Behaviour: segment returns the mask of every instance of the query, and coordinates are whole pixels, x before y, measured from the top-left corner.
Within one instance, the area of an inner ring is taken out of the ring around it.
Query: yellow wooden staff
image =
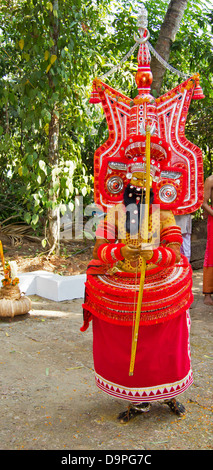
[[[131,351],[131,358],[130,362],[129,375],[132,376],[134,372],[134,369],[136,354],[137,345],[139,329],[141,309],[143,294],[144,283],[145,281],[146,262],[144,258],[142,258],[142,263],[140,281],[138,297],[134,329]],[[146,146],[145,150],[146,162],[146,191],[145,204],[145,208],[144,225],[145,223],[144,231],[145,235],[144,237],[145,241],[148,241],[149,223],[149,216],[150,194],[150,126],[146,125]]]

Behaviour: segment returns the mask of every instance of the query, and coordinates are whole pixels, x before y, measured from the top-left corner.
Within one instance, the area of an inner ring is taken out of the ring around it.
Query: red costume
[[[152,79],[146,27],[141,25],[136,79],[139,95],[133,100],[118,92],[99,80],[95,79],[91,102],[102,102],[109,129],[109,139],[94,153],[95,201],[105,210],[106,216],[97,229],[96,236],[95,258],[88,266],[84,306],[84,323],[81,330],[86,330],[91,319],[93,323],[93,348],[95,375],[97,386],[108,394],[135,404],[162,399],[171,399],[188,388],[193,382],[190,357],[189,334],[190,321],[188,309],[192,302],[192,271],[186,257],[179,255],[182,241],[180,228],[176,226],[174,215],[194,212],[202,204],[203,188],[202,155],[200,150],[184,137],[184,126],[191,98],[201,98],[198,75],[190,78],[176,88],[155,100],[150,94]],[[141,217],[143,184],[150,177],[154,207],[149,209],[149,240],[153,255],[147,260],[134,371],[133,375],[129,374],[132,338],[142,265],[142,257],[131,260],[122,255],[124,248],[130,245],[136,246],[143,244],[146,239],[144,232],[145,217]],[[146,129],[148,125],[151,133],[150,144],[151,160],[149,177],[146,157]],[[134,202],[133,212],[129,212],[126,200]]]

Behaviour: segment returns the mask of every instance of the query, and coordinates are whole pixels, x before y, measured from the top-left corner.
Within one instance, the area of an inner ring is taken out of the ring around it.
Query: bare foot
[[[213,300],[210,294],[209,295],[205,295],[204,300],[204,304],[207,305],[213,305]]]

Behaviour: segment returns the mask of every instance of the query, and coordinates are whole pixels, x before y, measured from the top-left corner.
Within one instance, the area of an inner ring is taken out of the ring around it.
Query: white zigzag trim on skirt
[[[137,388],[130,388],[121,386],[106,380],[96,373],[95,374],[96,385],[103,391],[110,395],[120,399],[131,401],[133,403],[140,403],[144,402],[171,398],[185,391],[193,382],[193,376],[191,368],[189,372],[182,380],[173,383],[165,384],[153,387]]]

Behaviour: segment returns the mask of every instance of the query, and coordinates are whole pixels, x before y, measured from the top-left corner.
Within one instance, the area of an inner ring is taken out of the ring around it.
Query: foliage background
[[[89,105],[92,82],[95,76],[101,76],[119,62],[134,44],[133,33],[138,31],[136,24],[140,3],[134,0],[129,1],[97,0],[90,1],[55,0],[51,2],[46,0],[2,0],[0,8],[0,157],[0,223],[7,222],[10,217],[30,225],[41,235],[48,216],[48,210],[58,204],[62,215],[68,206],[73,211],[75,196],[81,193],[85,198],[85,204],[93,200],[93,155],[95,150],[107,137],[106,123],[100,107]],[[213,110],[212,106],[213,60],[212,50],[213,36],[213,3],[192,0],[188,3],[180,28],[172,45],[169,63],[174,67],[190,75],[196,72],[200,73],[201,83],[205,96],[205,100],[192,102],[186,126],[186,136],[202,149],[204,158],[204,178],[213,173]],[[123,65],[121,70],[110,76],[108,80],[114,87],[133,97],[136,91],[134,77],[137,65],[136,54]],[[155,45],[169,1],[160,1],[148,0],[145,4],[148,11],[150,42]],[[53,114],[59,121],[59,139],[57,164],[51,161],[49,131]],[[166,70],[161,93],[175,86],[182,80]],[[57,27],[58,32],[57,39],[55,33]]]

